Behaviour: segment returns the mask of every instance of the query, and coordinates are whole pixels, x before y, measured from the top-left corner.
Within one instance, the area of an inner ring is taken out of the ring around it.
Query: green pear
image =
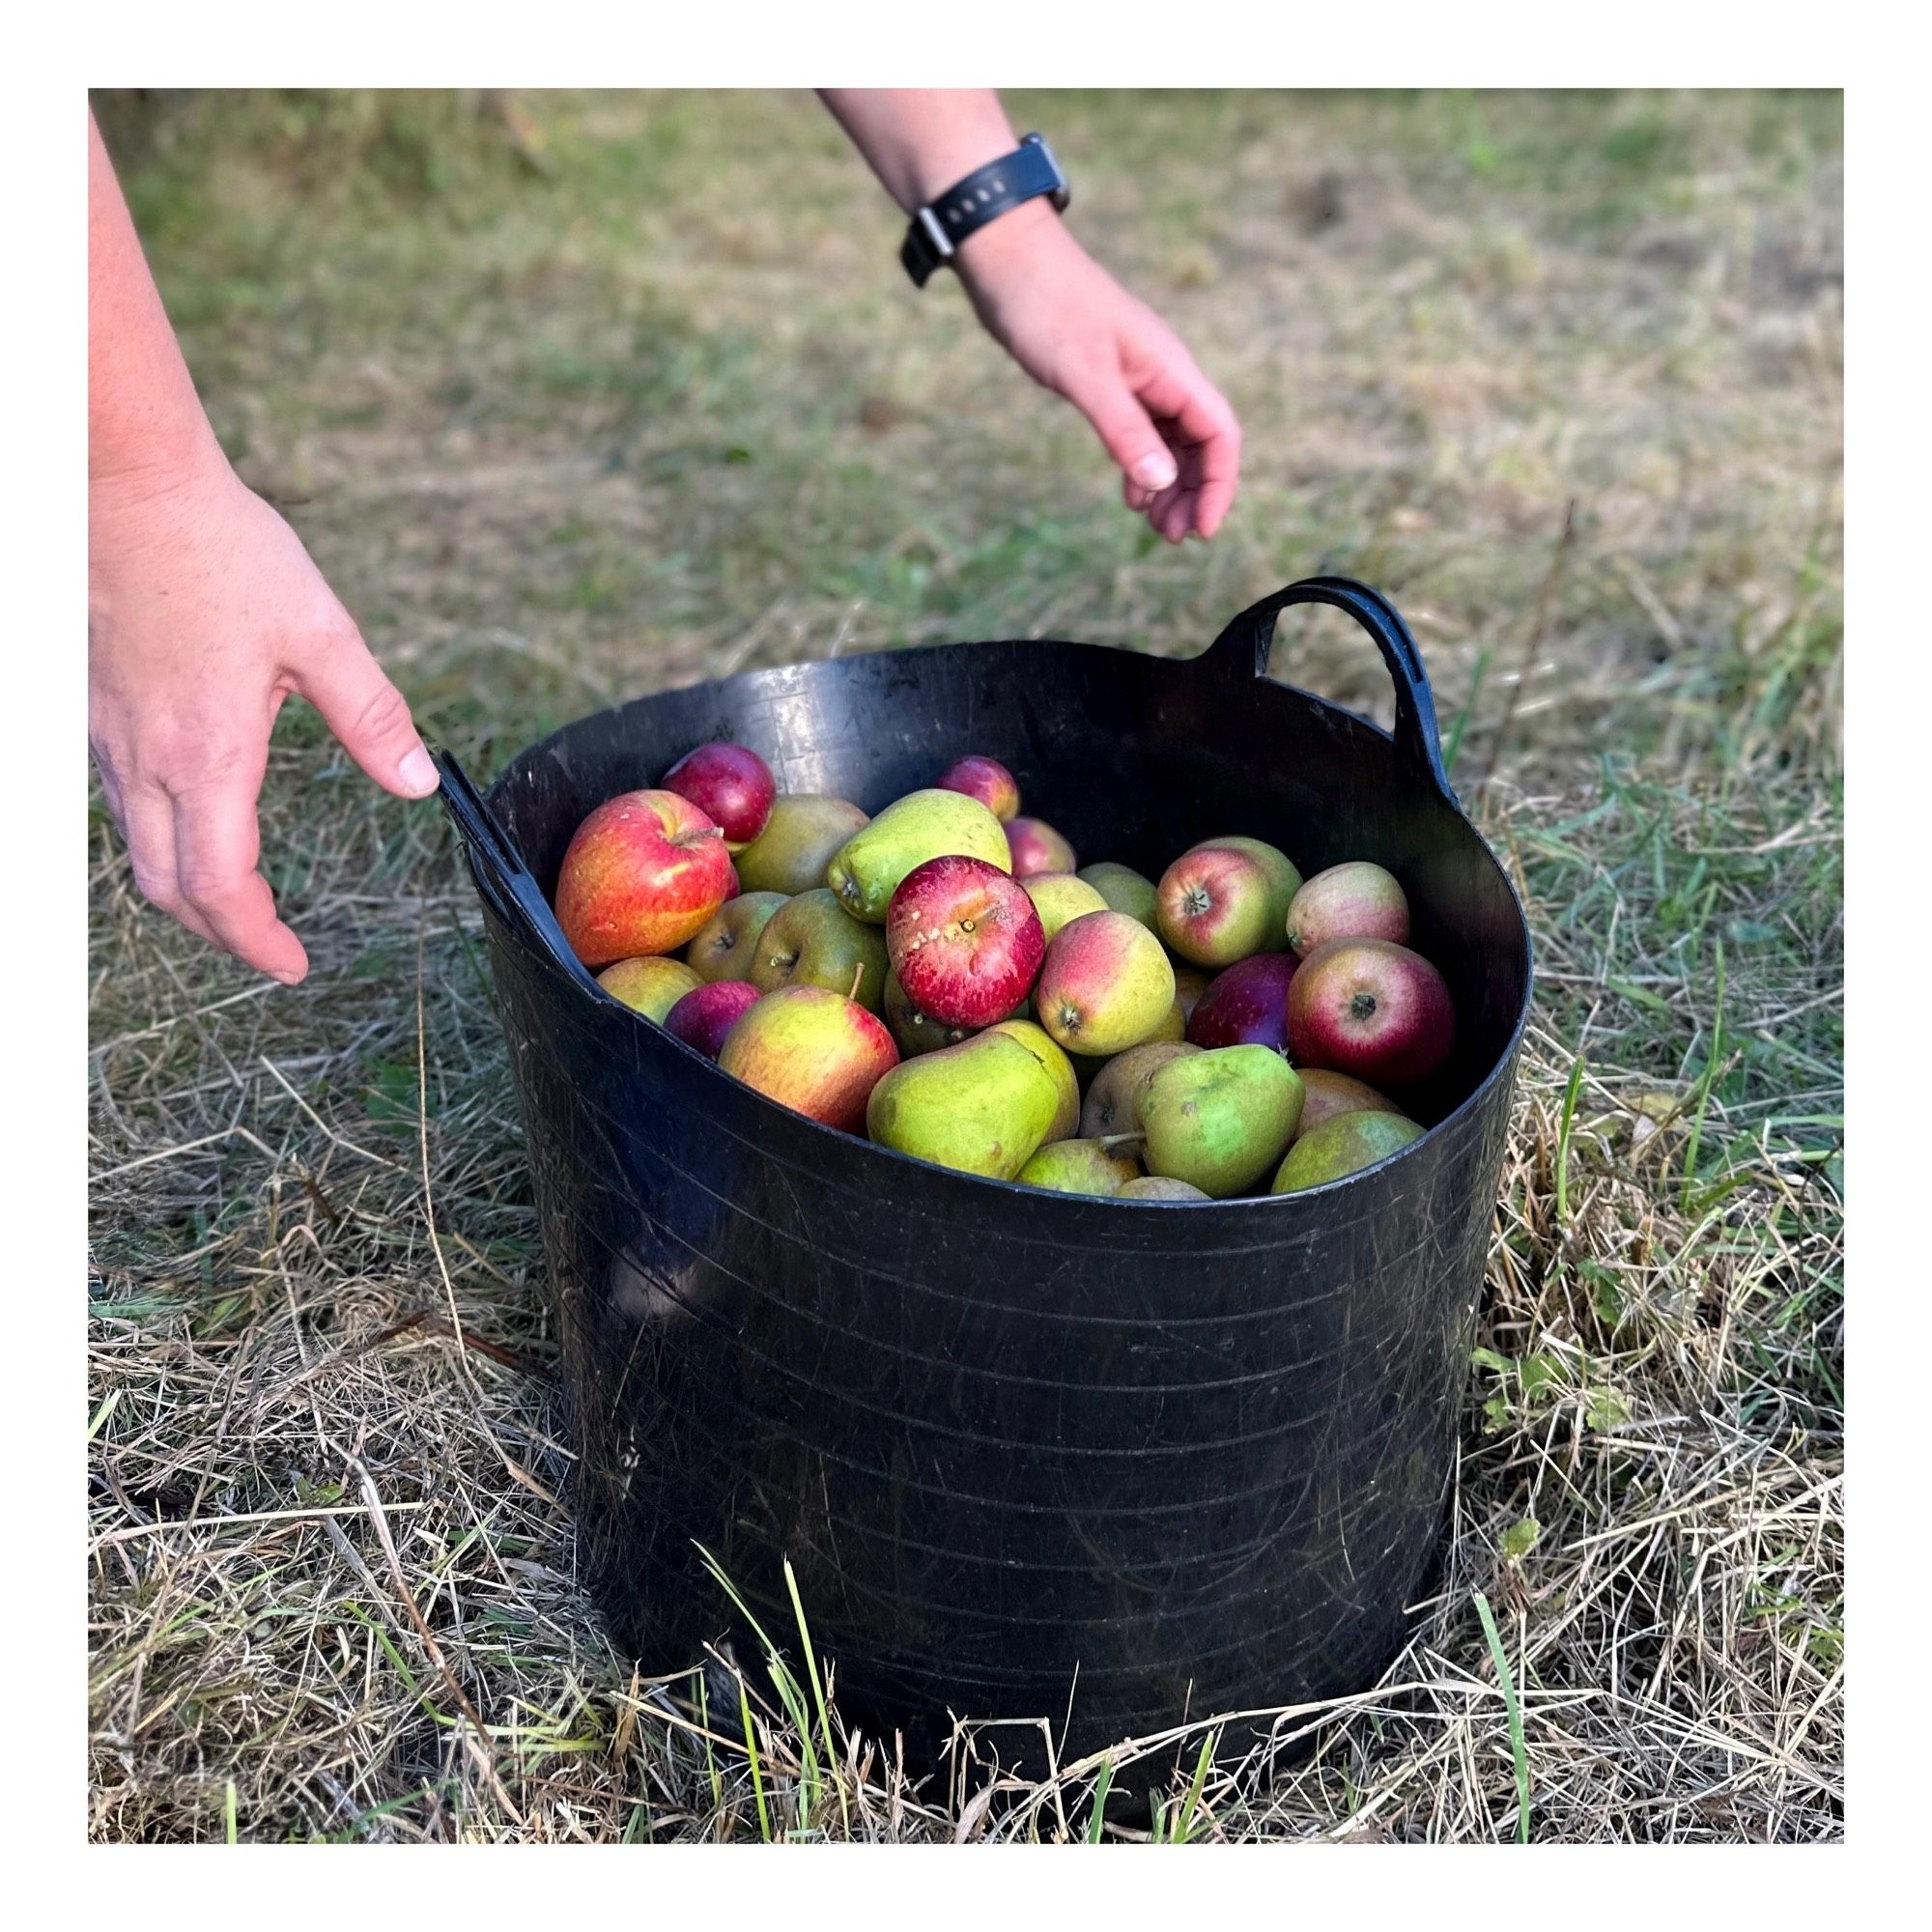
[[[1357,1111],[1330,1117],[1293,1144],[1281,1165],[1269,1192],[1277,1195],[1323,1184],[1371,1166],[1419,1138],[1424,1130],[1417,1122],[1393,1112]]]
[[[1087,912],[1106,909],[1107,901],[1094,887],[1071,873],[1041,872],[1031,875],[1021,882],[1039,918],[1046,940],[1050,942],[1060,929],[1072,919]]]
[[[824,880],[850,914],[871,924],[883,924],[894,893],[908,873],[930,859],[954,854],[977,858],[1010,872],[1011,857],[1006,832],[994,814],[979,800],[946,789],[925,789],[904,796],[845,840],[827,865]]]
[[[1154,1073],[1174,1059],[1198,1053],[1203,1049],[1182,1040],[1147,1041],[1105,1062],[1088,1089],[1079,1121],[1079,1132],[1087,1138],[1141,1132],[1139,1102]]]
[[[879,1145],[950,1168],[1003,1180],[1014,1179],[1044,1141],[1062,1101],[1053,1077],[1024,1042],[991,1028],[959,1044],[901,1062],[872,1088],[867,1114],[868,1136]]]
[[[1076,876],[1094,887],[1108,906],[1130,916],[1158,937],[1157,890],[1152,881],[1129,867],[1113,862],[1102,862],[1080,869]]]
[[[881,1012],[889,962],[882,931],[851,917],[829,889],[821,888],[795,895],[775,911],[760,932],[744,977],[763,994],[793,984],[820,985],[854,1001],[875,1014]]]
[[[1022,1042],[1053,1078],[1060,1096],[1060,1107],[1044,1139],[1055,1143],[1073,1135],[1078,1129],[1081,1112],[1081,1097],[1076,1074],[1069,1058],[1037,1024],[1017,1014],[986,1030],[1007,1034]]]
[[[839,847],[868,822],[867,813],[843,799],[822,795],[795,794],[777,797],[762,833],[733,858],[742,893],[772,891],[791,895],[824,886],[827,866]]]
[[[746,979],[756,952],[756,940],[775,911],[786,901],[786,895],[775,891],[745,892],[725,902],[691,941],[683,956],[703,982]]]
[[[1148,1172],[1186,1181],[1218,1200],[1247,1192],[1281,1162],[1296,1124],[1304,1094],[1300,1078],[1271,1047],[1238,1044],[1178,1058],[1156,1070],[1140,1100]]]
[[[1120,1189],[1116,1199],[1163,1201],[1207,1200],[1213,1198],[1188,1182],[1160,1176],[1145,1176],[1127,1182]]]
[[[1129,1151],[1099,1139],[1067,1139],[1041,1147],[1016,1178],[1021,1184],[1065,1193],[1112,1197],[1125,1184],[1141,1176],[1140,1164]]]
[[[1263,951],[1290,951],[1287,935],[1288,910],[1304,883],[1301,872],[1278,847],[1247,836],[1226,836],[1201,841],[1190,850],[1198,851],[1207,846],[1238,851],[1258,863],[1269,879],[1269,894],[1267,917],[1270,939]]]

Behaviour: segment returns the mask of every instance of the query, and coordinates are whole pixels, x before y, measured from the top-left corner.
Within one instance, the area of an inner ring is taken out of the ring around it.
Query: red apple
[[[1433,964],[1401,945],[1374,939],[1339,939],[1315,949],[1300,964],[1290,992],[1288,1009],[1290,1046],[1298,1065],[1334,1069],[1380,1087],[1404,1087],[1424,1081],[1446,1062],[1456,1037],[1454,1009],[1445,981]]]
[[[900,1059],[886,1026],[864,1008],[826,987],[789,985],[762,996],[734,1023],[718,1056],[721,1067],[776,1101],[824,1124],[863,1134],[870,1090]]]
[[[1076,858],[1072,846],[1057,830],[1037,817],[1014,817],[1005,825],[1012,863],[1011,875],[1022,879],[1037,873],[1076,871]]]
[[[725,1039],[738,1018],[762,996],[756,987],[743,980],[705,981],[677,1000],[662,1022],[668,1032],[716,1061]]]
[[[984,1027],[1008,1016],[1028,994],[1047,948],[1041,921],[1027,891],[1010,875],[985,861],[962,855],[945,855],[917,866],[895,890],[886,915],[886,946],[894,971],[913,1008],[945,1026]]]
[[[1305,957],[1319,946],[1341,938],[1372,938],[1402,944],[1409,938],[1410,923],[1406,897],[1395,877],[1380,867],[1368,862],[1352,862],[1327,868],[1310,878],[1294,895],[1287,910],[1286,938],[1295,952]]]
[[[1019,810],[1020,795],[1016,781],[1004,765],[987,756],[973,754],[957,759],[937,781],[936,788],[956,791],[975,798],[987,807],[1002,823],[1009,822]]]
[[[1274,886],[1266,869],[1254,856],[1224,846],[1203,846],[1184,855],[1168,867],[1157,887],[1157,915],[1162,937],[1177,953],[1196,965],[1219,968],[1284,943],[1271,919]]]
[[[1211,980],[1187,1018],[1186,1039],[1207,1050],[1240,1044],[1263,1044],[1286,1055],[1288,1048],[1287,1006],[1298,961],[1290,953],[1271,952],[1253,955],[1231,966]]]
[[[769,817],[776,794],[776,782],[767,765],[754,752],[735,744],[716,742],[698,747],[677,762],[661,781],[661,786],[692,801],[721,828],[728,847],[734,854],[760,835]]]
[[[563,854],[554,907],[568,943],[585,965],[595,969],[624,958],[669,952],[693,938],[724,901],[736,881],[720,827],[682,795],[659,789],[625,793],[597,808],[580,826]]]

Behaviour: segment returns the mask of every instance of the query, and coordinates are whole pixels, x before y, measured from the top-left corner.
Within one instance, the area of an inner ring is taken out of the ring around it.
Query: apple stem
[[[1098,1137],[1098,1145],[1105,1149],[1128,1143],[1142,1143],[1146,1137],[1144,1131],[1133,1131],[1114,1135]]]
[[[847,997],[856,1004],[859,990],[864,977],[865,967],[863,961],[856,966],[852,984]]]

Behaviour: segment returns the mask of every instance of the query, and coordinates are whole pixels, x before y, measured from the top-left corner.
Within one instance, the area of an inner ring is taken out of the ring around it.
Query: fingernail
[[[1136,461],[1129,472],[1131,479],[1137,484],[1151,491],[1160,491],[1172,485],[1179,474],[1173,456],[1165,452],[1152,452]]]
[[[412,796],[423,798],[438,788],[440,781],[436,766],[426,750],[419,745],[408,754],[401,763],[398,776],[401,782]]]

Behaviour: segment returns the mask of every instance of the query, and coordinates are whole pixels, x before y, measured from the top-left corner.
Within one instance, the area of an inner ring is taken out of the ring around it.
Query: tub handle
[[[440,797],[468,854],[481,894],[505,923],[523,932],[570,978],[597,991],[595,979],[573,952],[547,899],[480,792],[454,754],[440,746],[431,746],[432,755],[441,777]]]
[[[1321,576],[1299,581],[1262,599],[1232,621],[1204,655],[1205,661],[1236,677],[1267,675],[1277,617],[1282,610],[1302,603],[1324,603],[1345,611],[1366,630],[1378,648],[1393,682],[1396,701],[1393,742],[1418,770],[1451,804],[1457,803],[1443,761],[1432,688],[1416,643],[1396,607],[1371,586],[1345,577]]]

